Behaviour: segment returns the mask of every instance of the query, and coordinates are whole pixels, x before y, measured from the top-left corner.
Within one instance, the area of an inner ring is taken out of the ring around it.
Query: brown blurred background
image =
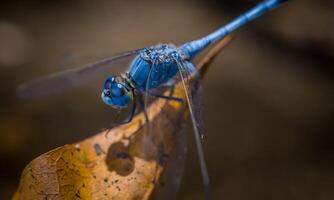
[[[334,93],[334,3],[330,0],[295,0],[286,4],[279,9],[255,21],[238,31],[232,44],[215,60],[204,81],[204,121],[206,133],[205,148],[214,199],[334,199],[334,126],[333,107]],[[200,37],[214,30],[257,2],[248,0],[229,0],[217,2],[213,0],[121,1],[108,1],[68,0],[48,1],[16,0],[0,4],[0,170],[0,199],[9,199],[16,189],[21,172],[26,164],[35,157],[58,146],[80,140],[93,134],[110,123],[110,115],[113,111],[104,106],[99,96],[99,91],[88,89],[73,90],[62,95],[23,101],[16,98],[15,89],[18,84],[28,80],[124,51],[163,42],[179,43]],[[202,185],[193,140],[189,131],[189,151],[186,170],[180,192],[180,199],[201,199]]]

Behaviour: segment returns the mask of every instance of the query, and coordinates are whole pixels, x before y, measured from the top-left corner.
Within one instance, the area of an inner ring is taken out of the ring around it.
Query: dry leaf
[[[175,135],[180,127],[178,122],[180,117],[185,118],[186,116],[181,104],[171,101],[167,101],[162,99],[158,99],[148,107],[148,113],[153,132],[145,132],[143,128],[145,122],[143,113],[136,115],[131,123],[113,128],[106,138],[106,132],[102,132],[75,144],[65,145],[50,151],[38,157],[29,163],[23,171],[17,192],[13,196],[12,200],[67,199],[148,199],[157,185],[157,181],[166,167],[166,160],[172,158],[173,150],[177,145]],[[227,45],[231,38],[227,37],[212,48],[200,62],[198,67],[203,76],[212,58],[216,55]],[[166,180],[172,187],[176,188],[181,181],[175,177],[170,178]],[[184,96],[182,87],[179,83],[176,87],[174,96]],[[169,163],[174,163],[172,159]]]

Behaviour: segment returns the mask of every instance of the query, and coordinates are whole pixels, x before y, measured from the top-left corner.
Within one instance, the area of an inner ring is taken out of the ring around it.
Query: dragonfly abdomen
[[[224,38],[224,37],[232,32],[237,29],[246,24],[250,21],[256,19],[256,18],[261,16],[271,10],[274,9],[287,0],[264,0],[254,7],[233,20],[229,22],[229,23],[208,35],[202,38],[186,43],[180,47],[181,50],[187,57],[192,58],[208,46],[213,43]]]

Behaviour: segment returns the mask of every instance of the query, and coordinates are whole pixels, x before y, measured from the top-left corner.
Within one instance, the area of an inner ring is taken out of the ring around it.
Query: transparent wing
[[[60,93],[67,89],[77,86],[80,86],[86,84],[95,79],[100,75],[104,75],[107,70],[111,68],[117,63],[126,60],[135,56],[143,49],[137,49],[135,50],[126,52],[118,54],[112,57],[104,59],[94,63],[92,63],[82,67],[67,70],[57,73],[23,84],[18,87],[17,92],[18,96],[22,98],[27,98],[47,95],[52,94]]]
[[[159,133],[158,138],[163,141],[173,141],[172,149],[170,150],[168,145],[162,142],[159,149],[158,158],[160,164],[164,166],[164,172],[159,179],[160,184],[156,184],[158,188],[155,188],[157,192],[153,199],[177,199],[177,195],[180,188],[185,167],[187,152],[187,136],[185,133],[185,124],[183,119],[184,117],[185,106],[182,106],[179,110],[172,112],[164,108],[162,109],[160,114],[163,117],[158,120],[151,123],[153,127],[151,130],[153,135]],[[166,131],[166,126],[168,128]]]
[[[163,142],[168,137],[173,137],[175,144],[175,150],[172,152],[178,152],[177,156],[172,153],[168,155],[168,160],[172,160],[167,163],[167,167],[171,168],[174,173],[179,175],[179,179],[172,183],[166,192],[170,196],[176,193],[170,191],[176,191],[180,184],[183,171],[184,163],[183,163],[186,157],[186,144],[183,137],[181,136],[184,123],[183,115],[186,105],[188,105],[192,122],[194,129],[195,138],[204,185],[206,195],[208,198],[209,190],[209,179],[201,142],[202,133],[201,104],[200,106],[201,89],[200,78],[196,68],[189,62],[184,63],[177,61],[179,72],[170,82],[154,89],[148,90],[148,85],[147,85],[144,97],[145,101],[145,107],[158,98],[170,102],[182,104],[181,108],[171,114],[170,109],[161,108],[160,117],[148,123],[145,128],[146,139],[151,142],[146,142],[143,148],[147,148],[149,147],[148,143],[152,144],[148,153],[157,152],[159,158],[161,159],[162,152],[166,152],[166,150]],[[181,83],[185,94],[181,94],[178,92],[174,93],[173,88],[177,83]],[[145,111],[149,117],[151,110],[145,110]],[[153,65],[150,73],[155,70],[155,65]],[[150,84],[150,76],[149,76],[147,84]],[[170,135],[170,130],[174,130],[172,135]],[[183,142],[183,147],[177,147]],[[174,119],[178,117],[178,121]]]
[[[186,152],[186,135],[181,133],[184,124],[182,120],[185,109],[182,102],[173,102],[176,100],[167,98],[178,98],[174,94],[174,88],[167,85],[160,86],[154,89],[149,89],[152,79],[153,72],[156,70],[157,65],[154,62],[151,66],[147,80],[146,89],[138,99],[142,101],[138,107],[142,109],[146,115],[148,120],[143,129],[143,138],[140,145],[141,151],[144,155],[144,157],[154,159],[158,164],[156,169],[157,171],[163,166],[165,170],[162,177],[155,177],[151,182],[155,182],[159,181],[164,186],[158,189],[158,193],[155,194],[157,199],[175,199],[181,182],[185,162]],[[171,104],[176,103],[180,105],[180,109],[177,109]],[[158,116],[151,118],[157,110],[159,112]],[[152,102],[154,105],[150,106]]]
[[[197,151],[199,159],[200,165],[206,199],[209,199],[209,188],[210,190],[209,182],[209,178],[203,149],[201,141],[201,138],[203,138],[202,128],[201,126],[202,122],[200,110],[200,106],[195,104],[200,103],[201,90],[200,89],[200,78],[198,73],[195,67],[191,63],[187,62],[182,62],[176,59],[175,60],[178,65],[180,79],[184,90],[189,112],[193,127],[193,131],[195,139]]]

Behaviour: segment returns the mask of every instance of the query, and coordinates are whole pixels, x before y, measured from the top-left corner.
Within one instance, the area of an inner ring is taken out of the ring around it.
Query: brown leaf
[[[106,138],[106,132],[102,132],[75,144],[65,145],[43,154],[32,161],[26,166],[22,174],[18,189],[12,199],[17,200],[22,199],[26,200],[51,199],[148,199],[152,193],[161,174],[166,169],[165,161],[169,158],[175,145],[175,133],[179,131],[176,129],[179,118],[178,116],[185,117],[181,104],[175,102],[158,99],[148,107],[148,115],[153,131],[146,132],[144,129],[145,121],[143,113],[136,115],[131,123],[116,127],[111,130]],[[199,63],[198,67],[203,76],[210,62],[229,42],[231,38],[227,37],[211,49]],[[176,87],[174,96],[184,96],[182,87],[179,83]]]

